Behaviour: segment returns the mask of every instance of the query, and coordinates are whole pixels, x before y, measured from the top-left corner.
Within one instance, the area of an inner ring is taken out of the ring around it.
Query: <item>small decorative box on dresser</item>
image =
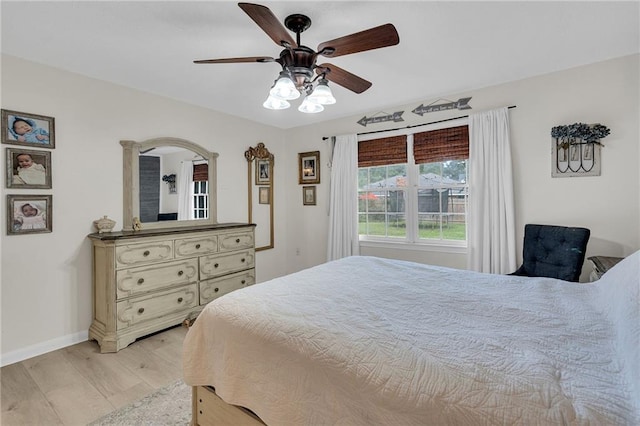
[[[201,226],[164,229],[89,234],[93,244],[93,321],[89,331],[89,338],[98,341],[102,352],[116,352],[132,343],[138,338],[196,317],[207,303],[224,294],[255,283],[254,224],[229,223]]]

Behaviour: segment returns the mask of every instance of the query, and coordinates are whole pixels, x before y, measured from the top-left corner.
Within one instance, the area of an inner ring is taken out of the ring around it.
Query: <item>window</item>
[[[468,188],[468,126],[459,126],[359,142],[358,207],[359,231],[361,238],[374,240],[401,241],[412,243],[458,243],[466,241]]]
[[[209,215],[209,202],[208,179],[208,163],[196,164],[193,168],[193,219],[208,219]]]
[[[195,219],[208,219],[209,214],[208,191],[208,181],[194,181],[193,184],[193,204],[194,208],[193,213]]]

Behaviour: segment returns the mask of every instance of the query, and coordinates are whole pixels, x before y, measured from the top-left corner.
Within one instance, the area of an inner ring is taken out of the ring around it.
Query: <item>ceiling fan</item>
[[[276,62],[282,66],[282,70],[271,89],[269,97],[262,106],[271,109],[282,109],[290,107],[289,100],[297,99],[303,93],[306,97],[298,109],[303,112],[319,112],[324,109],[323,105],[332,104],[336,102],[328,86],[328,80],[357,93],[361,93],[371,87],[372,83],[337,66],[328,63],[316,64],[319,55],[331,58],[396,45],[400,42],[395,26],[389,23],[318,44],[317,51],[301,44],[299,35],[311,26],[311,18],[301,14],[294,14],[285,18],[283,26],[268,7],[249,3],[238,3],[239,7],[278,45],[284,47],[278,58],[265,56],[196,60],[195,64],[250,63],[256,62],[261,63]],[[292,38],[287,29],[296,34],[296,41]]]

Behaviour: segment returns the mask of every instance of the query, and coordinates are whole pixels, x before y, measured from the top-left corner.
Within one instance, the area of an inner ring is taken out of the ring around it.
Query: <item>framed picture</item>
[[[320,152],[315,150],[314,152],[298,153],[299,161],[299,184],[320,184]]]
[[[7,195],[7,235],[15,235],[35,233],[47,233],[52,232],[52,195]]]
[[[305,186],[302,188],[303,192],[303,205],[316,205],[316,187],[314,186]]]
[[[1,141],[6,144],[19,145],[55,149],[55,129],[54,118],[45,116],[3,109],[1,112]]]
[[[259,187],[259,204],[270,204],[270,188],[268,187]]]
[[[49,151],[6,148],[6,188],[34,189],[48,189],[52,188],[51,179],[51,152]]]
[[[269,159],[265,159],[255,158],[255,185],[271,185],[271,162]]]

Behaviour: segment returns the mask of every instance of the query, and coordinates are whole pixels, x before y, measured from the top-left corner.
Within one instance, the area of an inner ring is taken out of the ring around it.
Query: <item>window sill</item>
[[[412,243],[404,241],[374,240],[361,238],[359,242],[360,247],[364,247],[381,248],[399,250],[426,251],[445,253],[462,254],[467,254],[467,242],[444,242]]]

